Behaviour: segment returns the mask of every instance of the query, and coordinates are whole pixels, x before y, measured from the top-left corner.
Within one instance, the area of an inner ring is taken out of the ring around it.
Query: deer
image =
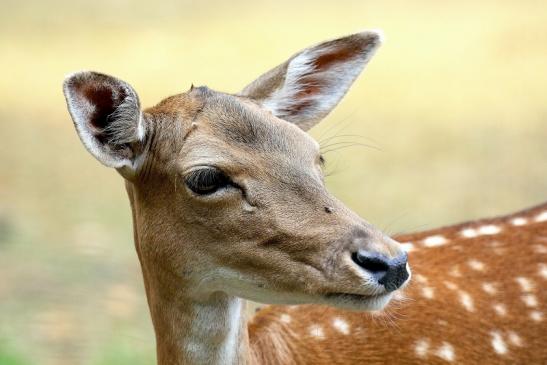
[[[62,84],[68,109],[83,146],[102,164],[115,169],[123,178],[132,213],[134,241],[141,269],[156,340],[157,364],[441,364],[452,363],[481,364],[546,363],[544,315],[547,241],[547,204],[510,216],[474,222],[391,238],[353,212],[326,190],[320,145],[306,132],[329,114],[346,93],[383,42],[380,31],[365,31],[307,47],[233,94],[221,92],[201,86],[167,98],[152,107],[142,110],[137,93],[129,84],[117,78],[89,70],[69,75]],[[246,300],[268,304],[248,320],[245,315]],[[414,276],[411,283],[410,254]]]

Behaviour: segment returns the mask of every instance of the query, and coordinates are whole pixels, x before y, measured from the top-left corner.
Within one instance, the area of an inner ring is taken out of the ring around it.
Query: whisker
[[[338,142],[333,142],[329,144],[321,146],[321,149],[328,148],[332,146],[347,144],[357,144],[372,148],[377,150],[381,150],[378,146],[370,144],[360,142],[356,141],[342,141]]]
[[[335,151],[345,148],[354,147],[356,146],[365,147],[378,151],[383,151],[375,146],[359,143],[344,143],[346,144],[341,144],[337,147],[331,148],[329,148],[334,146],[334,144],[326,147],[324,148],[328,148],[330,149],[320,151],[324,154]]]

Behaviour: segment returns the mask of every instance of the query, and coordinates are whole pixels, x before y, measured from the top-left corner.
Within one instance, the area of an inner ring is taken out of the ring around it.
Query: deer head
[[[142,266],[153,317],[157,303],[175,299],[190,302],[204,302],[213,296],[238,297],[266,303],[317,303],[358,310],[377,310],[386,305],[394,292],[407,282],[410,275],[406,255],[399,244],[362,219],[329,193],[325,187],[322,169],[323,162],[318,143],[305,132],[328,114],[340,100],[363,69],[382,42],[377,32],[364,32],[316,45],[297,53],[284,63],[264,74],[237,94],[217,92],[205,87],[193,87],[187,92],[169,97],[152,108],[141,110],[137,94],[131,86],[117,78],[94,72],[82,72],[69,76],[64,82],[64,91],[70,113],[83,144],[94,157],[105,165],[114,168],[124,177],[132,206],[136,246]],[[159,320],[154,320],[158,332]]]

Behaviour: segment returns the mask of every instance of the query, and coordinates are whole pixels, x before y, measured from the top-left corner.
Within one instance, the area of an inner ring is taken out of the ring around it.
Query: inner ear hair
[[[139,145],[144,142],[146,131],[145,122],[140,107],[138,96],[130,85],[114,77],[95,72],[80,72],[67,77],[64,84],[64,90],[69,110],[81,140],[90,153],[107,166],[117,168],[124,166],[132,168],[135,161],[140,151]]]

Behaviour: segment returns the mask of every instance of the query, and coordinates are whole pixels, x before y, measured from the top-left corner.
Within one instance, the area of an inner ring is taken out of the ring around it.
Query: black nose
[[[402,286],[408,278],[409,274],[407,268],[407,254],[405,253],[397,257],[390,259],[376,253],[370,253],[363,251],[359,251],[352,254],[352,258],[355,263],[372,274],[379,284],[382,284],[388,292],[394,291]]]

